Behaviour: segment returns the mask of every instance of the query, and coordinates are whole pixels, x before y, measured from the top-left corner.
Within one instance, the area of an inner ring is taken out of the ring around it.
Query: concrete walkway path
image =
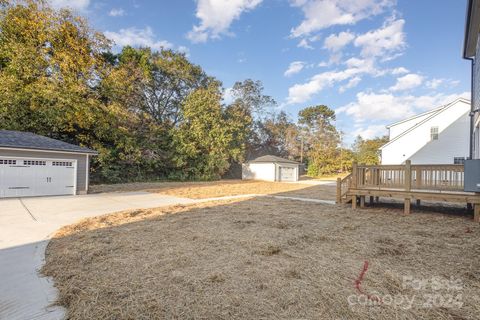
[[[109,193],[78,196],[44,197],[0,200],[0,319],[16,320],[51,319],[63,319],[65,313],[63,308],[57,306],[51,307],[56,298],[56,291],[51,280],[47,278],[39,276],[38,269],[43,265],[45,249],[49,238],[60,227],[73,223],[83,218],[101,215],[129,209],[150,208],[179,204],[186,204],[195,202],[195,200],[145,192],[130,192],[128,193]]]

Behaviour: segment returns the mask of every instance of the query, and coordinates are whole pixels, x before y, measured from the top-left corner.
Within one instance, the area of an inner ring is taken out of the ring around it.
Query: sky
[[[345,144],[351,144],[358,134],[367,139],[387,134],[386,125],[440,106],[460,96],[469,98],[470,82],[470,62],[461,58],[465,24],[466,0],[234,0],[162,0],[158,1],[122,0],[49,0],[54,7],[69,7],[87,18],[92,26],[114,41],[116,50],[126,45],[174,49],[186,53],[191,61],[201,66],[209,74],[222,81],[225,91],[225,102],[230,99],[229,90],[235,82],[250,78],[262,81],[266,94],[272,96],[278,103],[277,109],[286,111],[295,121],[299,110],[306,107],[323,104],[335,110],[337,117],[336,125],[344,134]]]

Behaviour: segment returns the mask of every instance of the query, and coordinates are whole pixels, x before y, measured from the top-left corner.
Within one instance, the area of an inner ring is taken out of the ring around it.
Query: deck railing
[[[447,191],[464,192],[464,165],[412,165],[408,160],[405,165],[353,165],[352,175],[354,180],[351,186],[354,189],[399,189],[408,191],[413,190],[425,190],[438,192]]]
[[[336,202],[341,204],[342,200],[342,199],[346,198],[347,193],[351,186],[352,180],[352,175],[351,173],[342,179],[337,177],[337,191],[336,193],[337,197]]]
[[[337,203],[351,202],[353,210],[357,208],[358,203],[362,208],[365,204],[367,195],[371,204],[378,202],[380,197],[403,198],[405,215],[410,214],[412,198],[419,207],[422,200],[431,201],[460,202],[467,203],[467,207],[473,207],[475,222],[480,222],[480,193],[464,192],[464,186],[465,178],[464,165],[412,165],[409,160],[403,165],[359,165],[353,162],[352,173],[343,179],[337,178],[337,192],[336,199]]]

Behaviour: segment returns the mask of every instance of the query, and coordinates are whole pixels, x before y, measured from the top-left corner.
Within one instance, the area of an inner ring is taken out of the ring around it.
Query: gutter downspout
[[[474,109],[475,111],[474,92],[474,77],[475,63],[475,59],[473,58],[464,58],[471,61],[471,80],[470,78],[471,86],[471,97],[470,101],[471,101],[470,123],[470,130],[469,151],[469,159],[473,159],[473,144],[474,126],[475,114]]]

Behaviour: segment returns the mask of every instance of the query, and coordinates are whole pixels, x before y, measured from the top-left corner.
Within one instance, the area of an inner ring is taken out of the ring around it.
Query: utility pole
[[[300,153],[301,151],[300,159],[301,157],[300,162],[301,163],[303,164],[303,159],[304,143],[304,138],[302,134],[301,139],[301,150]]]

